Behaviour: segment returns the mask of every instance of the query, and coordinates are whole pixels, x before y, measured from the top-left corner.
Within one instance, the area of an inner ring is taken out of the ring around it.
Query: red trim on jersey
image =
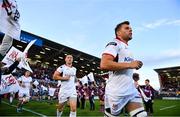
[[[115,58],[112,54],[108,53],[104,53],[101,55],[109,55],[113,57],[114,58]]]
[[[114,38],[126,44],[127,46],[128,44],[128,43],[122,39],[118,37]]]

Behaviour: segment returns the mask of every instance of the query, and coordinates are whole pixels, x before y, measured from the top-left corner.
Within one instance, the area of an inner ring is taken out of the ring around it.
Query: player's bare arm
[[[61,81],[65,80],[63,81],[68,80],[70,79],[70,76],[68,76],[62,77],[60,73],[57,71],[55,71],[53,75],[53,79],[56,80],[63,80]]]
[[[101,69],[105,70],[109,70],[114,71],[128,69],[138,69],[142,67],[143,63],[140,61],[138,61],[136,60],[129,63],[123,62],[119,62],[121,63],[114,62],[114,57],[110,55],[104,54],[103,53],[100,65]]]

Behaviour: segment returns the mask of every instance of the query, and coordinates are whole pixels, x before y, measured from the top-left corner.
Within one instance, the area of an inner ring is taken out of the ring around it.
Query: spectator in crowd
[[[100,112],[104,112],[104,102],[105,88],[105,83],[103,81],[98,88],[98,93],[100,104]]]
[[[77,95],[77,108],[81,107],[80,106],[80,99],[81,95],[80,90],[81,85],[80,84],[81,81],[79,80],[78,79],[76,87]],[[81,82],[81,84],[82,84],[82,83]]]
[[[88,86],[88,93],[90,106],[90,110],[95,110],[95,106],[94,97],[95,91],[95,87],[93,83],[89,83],[91,84]]]
[[[85,109],[85,105],[87,97],[87,84],[86,82],[83,86],[83,88],[81,90],[81,109]]]
[[[30,95],[31,93],[31,99],[39,100],[39,92],[38,85],[32,84],[32,87],[30,93],[31,91]]]
[[[146,96],[149,100],[148,101],[144,101],[146,112],[147,110],[148,115],[152,116],[153,112],[153,104],[154,100],[153,102],[154,96],[154,91],[155,91],[151,85],[150,86],[150,82],[149,79],[146,79],[145,82],[145,86],[143,91]]]

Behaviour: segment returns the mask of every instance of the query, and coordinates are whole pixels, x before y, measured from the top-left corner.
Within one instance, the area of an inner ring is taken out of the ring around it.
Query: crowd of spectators
[[[103,112],[104,104],[101,103],[103,100],[104,102],[105,87],[105,83],[103,82],[97,82],[99,83],[94,82],[90,82],[83,84],[82,83],[79,79],[76,87],[78,96],[77,101],[77,106],[78,108],[85,109],[86,107],[86,103],[88,100],[90,105],[90,109],[91,111],[95,110],[95,98],[98,99],[99,99],[100,103],[100,107],[100,111]]]
[[[55,69],[55,68],[50,67],[42,65],[43,64],[38,63],[34,65],[31,65],[31,67],[33,70],[33,72],[32,77],[37,79],[50,80],[52,81],[53,79],[52,80],[52,75]]]
[[[178,81],[177,81],[170,80],[163,83],[164,84],[161,90],[161,94],[160,92],[161,96],[166,97],[180,97],[180,82]]]

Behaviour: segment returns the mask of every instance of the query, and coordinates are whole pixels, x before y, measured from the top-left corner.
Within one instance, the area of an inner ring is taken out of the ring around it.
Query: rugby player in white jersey
[[[19,103],[17,105],[17,112],[21,112],[22,110],[23,103],[24,104],[25,104],[29,102],[30,96],[30,90],[32,82],[32,77],[29,75],[31,74],[30,71],[26,71],[25,74],[18,79],[19,83],[20,86],[18,95],[19,97]]]
[[[21,31],[19,21],[20,17],[20,13],[19,13],[17,4],[16,0],[0,0],[0,32],[4,33],[5,35],[0,46],[0,60],[2,60],[6,53],[12,45],[13,41],[13,39],[21,40],[20,39],[20,33]]]
[[[132,116],[143,117],[147,116],[147,114],[144,110],[143,103],[141,98],[138,94],[138,92],[134,84],[132,76],[133,74],[133,69],[139,69],[141,68],[143,64],[142,62],[138,60],[134,60],[132,54],[129,49],[128,44],[128,40],[129,42],[132,38],[132,30],[128,21],[124,21],[116,26],[115,31],[116,38],[112,41],[107,44],[105,49],[103,52],[101,60],[100,66],[102,70],[108,70],[109,72],[109,78],[106,85],[105,92],[105,116],[118,116],[120,113],[122,108],[125,106],[131,117]]]
[[[73,60],[73,56],[71,55],[66,55],[65,60],[65,64],[60,66],[61,67],[58,67],[56,71],[55,71],[53,75],[53,79],[57,80],[61,80],[61,86],[59,92],[58,98],[59,102],[57,110],[57,117],[60,117],[62,115],[63,109],[65,105],[65,102],[69,101],[70,107],[70,117],[76,117],[76,110],[77,96],[75,83],[76,77],[76,68],[72,66]]]

